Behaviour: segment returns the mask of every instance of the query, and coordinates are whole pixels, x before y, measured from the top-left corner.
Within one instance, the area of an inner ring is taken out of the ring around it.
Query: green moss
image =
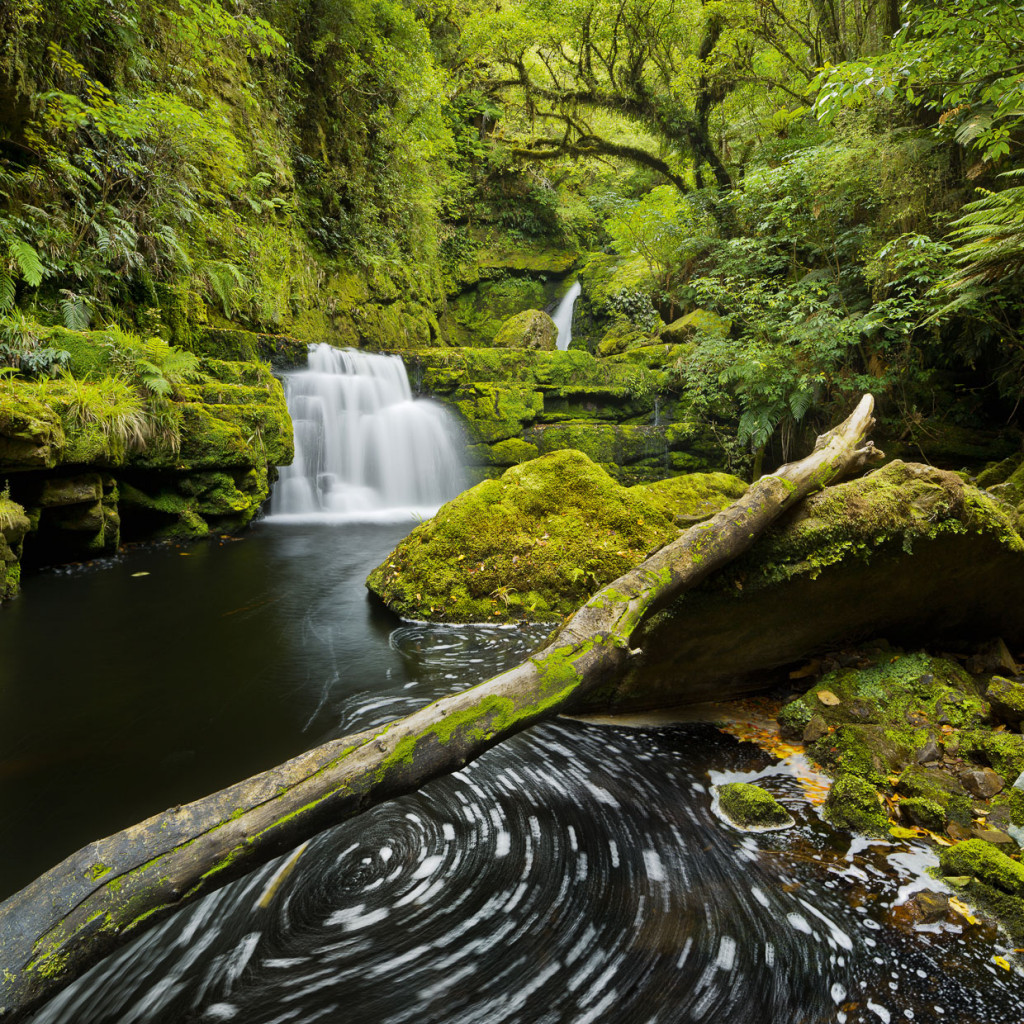
[[[1014,724],[1019,723],[1024,717],[1024,683],[1015,681],[1001,676],[993,676],[986,690],[985,697],[1000,717]]]
[[[983,730],[978,730],[966,734],[962,737],[960,751],[962,756],[968,756],[990,766],[1010,785],[1024,772],[1024,736],[1008,732],[996,733]]]
[[[507,348],[550,351],[556,349],[557,329],[549,316],[540,310],[530,309],[516,314],[504,322],[495,336],[493,343],[496,348]]]
[[[744,783],[730,783],[718,787],[719,805],[722,811],[731,822],[741,828],[756,829],[787,827],[794,824],[794,819],[776,799],[758,786]]]
[[[836,826],[871,835],[885,836],[888,830],[888,819],[875,788],[858,775],[841,774],[837,777],[829,792],[824,809],[825,817]]]
[[[834,771],[856,776],[877,787],[884,786],[890,774],[913,756],[915,738],[912,732],[890,729],[877,725],[842,724],[835,731],[811,745],[810,749],[817,760]]]
[[[903,804],[916,800],[939,807],[944,822],[949,821],[965,827],[970,825],[974,815],[972,801],[957,779],[941,770],[912,764],[906,767],[900,775],[896,787],[897,791],[906,798]]]
[[[913,823],[934,831],[940,831],[945,828],[947,818],[945,808],[935,801],[920,797],[911,797],[901,801],[899,806],[902,814]]]
[[[940,853],[940,869],[945,876],[973,876],[987,885],[1008,895],[1024,898],[1024,867],[991,844],[979,839],[970,839],[942,849]]]
[[[486,480],[445,505],[434,518],[416,528],[370,576],[366,584],[398,613],[409,618],[451,621],[552,620],[571,611],[602,586],[643,560],[647,553],[679,534],[668,509],[672,488],[660,488],[653,499],[644,488],[623,488],[579,451],[566,450],[510,468],[499,480]],[[728,492],[718,492],[718,502],[724,505],[742,484],[732,478],[714,479],[674,487],[681,498],[702,509],[713,503],[719,482]]]
[[[972,534],[993,538],[1011,552],[1024,553],[1024,543],[1005,510],[989,496],[966,484],[955,474],[921,466],[893,462],[867,476],[831,487],[806,499],[786,522],[773,527],[759,542],[756,550],[737,560],[716,577],[714,587],[729,591],[740,578],[746,590],[773,587],[794,578],[814,579],[829,567],[845,561],[869,562],[876,553],[899,551],[912,554],[916,542],[952,534]]]

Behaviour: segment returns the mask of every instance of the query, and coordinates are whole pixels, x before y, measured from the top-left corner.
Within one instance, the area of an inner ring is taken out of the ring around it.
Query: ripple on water
[[[623,732],[559,721],[512,740],[460,772],[317,837],[293,865],[285,857],[187,910],[94,970],[40,1013],[39,1023],[227,1021],[281,1024],[291,1021],[458,1022],[716,1021],[745,1024],[803,1021],[955,1020],[959,1022],[1021,1019],[1024,1009],[1012,975],[990,969],[991,944],[947,931],[909,934],[892,926],[886,914],[920,865],[899,859],[894,882],[860,859],[873,851],[857,850],[848,864],[833,835],[801,799],[798,780],[770,771],[758,755],[704,726]],[[752,762],[800,822],[790,833],[739,834],[712,815],[707,766],[739,773]],[[410,625],[394,642],[407,651],[430,634]],[[443,662],[458,650],[432,648],[421,655]]]

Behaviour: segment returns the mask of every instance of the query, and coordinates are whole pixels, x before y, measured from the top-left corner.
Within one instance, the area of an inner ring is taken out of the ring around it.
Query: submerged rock
[[[793,818],[785,808],[770,794],[756,785],[744,783],[728,783],[718,787],[719,808],[728,820],[739,828],[751,830],[762,830],[786,828],[790,827],[795,823]]]
[[[441,621],[555,620],[571,612],[592,593],[643,560],[644,556],[680,534],[679,522],[711,515],[744,492],[746,484],[726,474],[695,474],[625,489],[582,453],[568,448],[511,468],[498,480],[484,481],[446,504],[435,517],[417,527],[368,578],[366,585],[397,613],[408,618]]]

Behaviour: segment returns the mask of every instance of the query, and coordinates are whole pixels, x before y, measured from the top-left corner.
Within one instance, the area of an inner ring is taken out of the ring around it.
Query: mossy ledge
[[[289,463],[293,455],[292,427],[281,384],[265,362],[197,358],[156,338],[143,339],[117,329],[75,332],[61,329],[57,340],[68,354],[71,373],[55,378],[8,377],[0,381],[0,482],[8,488],[4,496],[23,509],[28,528],[4,540],[1,598],[12,596],[18,582],[17,554],[31,565],[86,559],[113,552],[125,539],[190,538],[240,529],[251,520],[267,497],[278,465]]]

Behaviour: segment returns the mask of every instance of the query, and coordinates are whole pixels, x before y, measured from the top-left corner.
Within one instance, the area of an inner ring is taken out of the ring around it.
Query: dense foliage
[[[782,456],[794,428],[832,415],[832,403],[869,388],[908,430],[928,418],[958,422],[1011,416],[1022,394],[1021,275],[1024,264],[1023,68],[1018,57],[1024,5],[973,0],[741,0],[501,0],[65,0],[0,0],[0,363],[22,374],[62,374],[68,361],[48,332],[112,326],[189,345],[207,324],[311,336],[329,327],[332,311],[356,301],[341,280],[366,280],[389,301],[398,289],[440,309],[463,270],[490,249],[558,248],[600,256],[600,286],[588,297],[599,328],[643,347],[669,322],[700,313],[672,368],[672,387],[703,415],[738,425],[739,446]]]

